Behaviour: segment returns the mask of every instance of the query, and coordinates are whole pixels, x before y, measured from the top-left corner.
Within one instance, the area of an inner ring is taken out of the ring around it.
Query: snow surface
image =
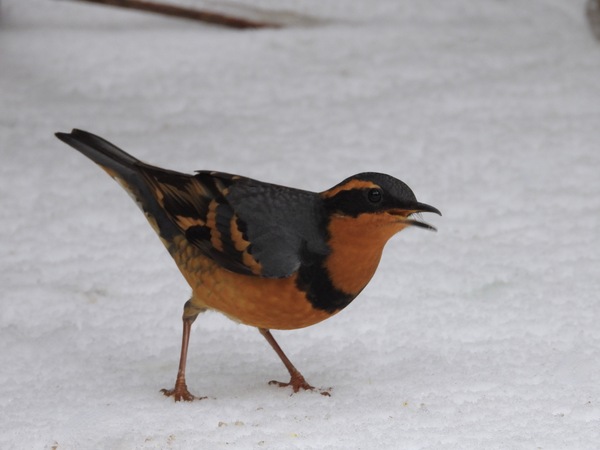
[[[208,449],[231,448],[316,449],[600,449],[600,47],[586,26],[583,0],[467,0],[441,1],[379,0],[371,2],[274,0],[225,4],[231,9],[258,6],[304,25],[284,29],[240,32],[162,17],[65,1],[3,0],[0,12],[0,346],[0,449]],[[189,290],[156,236],[123,190],[88,160],[54,138],[52,133],[78,127],[100,134],[144,160],[178,170],[215,169],[314,190],[326,189],[350,174],[367,170],[385,171],[408,182],[420,200],[440,208],[444,217],[425,217],[440,230],[435,234],[412,228],[389,242],[378,273],[363,294],[340,315],[308,329],[273,334],[311,383],[333,389],[330,399],[309,391],[295,395],[267,384],[268,379],[286,379],[285,369],[257,331],[212,312],[194,323],[188,365],[189,390],[210,397],[198,403],[175,403],[158,392],[172,386],[176,372],[181,334],[180,314]]]

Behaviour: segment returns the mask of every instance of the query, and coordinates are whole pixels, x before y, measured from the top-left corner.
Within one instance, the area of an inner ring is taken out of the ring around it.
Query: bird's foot
[[[175,402],[180,401],[187,401],[189,402],[195,400],[202,400],[208,397],[198,397],[193,395],[189,392],[185,383],[181,384],[182,383],[177,383],[173,389],[161,389],[161,391],[165,396],[169,397],[173,397]]]
[[[297,373],[292,375],[290,381],[286,383],[273,380],[269,382],[269,385],[275,385],[281,387],[292,387],[293,393],[296,393],[300,391],[300,389],[304,390],[320,392],[319,393],[324,396],[331,396],[330,392],[332,388],[322,389],[316,388],[312,385],[308,384],[302,375]]]

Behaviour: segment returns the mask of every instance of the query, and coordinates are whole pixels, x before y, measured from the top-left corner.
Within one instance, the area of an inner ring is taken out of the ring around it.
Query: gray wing
[[[321,208],[320,199],[316,193],[270,184],[262,183],[249,179],[241,179],[230,187],[226,197],[235,214],[245,226],[245,234],[250,244],[247,251],[260,265],[260,276],[278,278],[290,276],[303,264],[309,264],[316,255],[326,255],[329,251],[326,240],[324,214]]]

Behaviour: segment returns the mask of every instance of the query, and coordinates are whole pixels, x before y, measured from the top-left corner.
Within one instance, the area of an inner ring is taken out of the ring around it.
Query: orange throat
[[[355,218],[344,216],[334,216],[331,220],[329,226],[331,253],[326,261],[326,267],[335,288],[348,294],[357,295],[361,292],[371,279],[377,268],[385,245],[390,238],[407,226],[392,215],[386,214],[362,214]]]

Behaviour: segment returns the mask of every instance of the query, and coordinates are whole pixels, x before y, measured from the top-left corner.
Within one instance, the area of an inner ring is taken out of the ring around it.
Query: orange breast
[[[325,262],[334,287],[349,294],[358,295],[371,279],[377,269],[385,244],[393,235],[402,230],[406,226],[391,215],[383,214],[364,214],[357,217],[337,216],[332,217],[329,227],[331,254]]]
[[[313,307],[303,291],[297,289],[297,275],[281,279],[274,279],[238,274],[224,269],[212,260],[202,255],[199,249],[189,243],[182,237],[178,237],[171,243],[164,242],[193,291],[191,300],[192,306],[200,310],[206,308],[219,311],[236,321],[252,326],[270,329],[294,329],[306,327],[327,319],[333,314]],[[335,289],[352,296],[358,295],[371,279],[379,263],[383,248],[388,239],[406,226],[391,215],[364,215],[355,218],[343,217],[333,217],[329,224],[331,254],[326,258],[325,267]]]
[[[201,254],[199,250],[187,243],[184,238],[176,238],[170,250],[180,270],[193,290],[191,302],[196,308],[207,308],[219,311],[236,321],[252,326],[270,329],[296,329],[312,325],[328,318],[331,314],[313,307],[303,292],[296,288],[296,275],[282,279],[270,279],[233,273],[220,267],[213,261]]]

